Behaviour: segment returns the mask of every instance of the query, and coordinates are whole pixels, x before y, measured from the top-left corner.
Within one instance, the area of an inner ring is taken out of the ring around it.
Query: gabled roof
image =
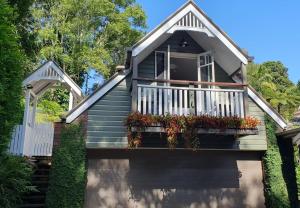
[[[45,90],[49,88],[53,85],[58,82],[62,83],[72,90],[78,98],[82,97],[82,94],[81,89],[58,65],[53,61],[47,61],[32,73],[22,82],[22,86],[25,87],[29,85],[31,86],[33,92],[37,95],[42,94]]]
[[[74,108],[66,115],[66,123],[70,123],[72,122],[88,109],[96,102],[100,99],[108,92],[127,77],[130,73],[130,72],[131,71],[127,70],[126,71],[117,73],[113,76],[100,87],[96,90],[89,96],[87,97],[83,100]]]
[[[247,64],[250,59],[247,54],[230,39],[227,34],[218,27],[192,0],[190,0],[186,3],[157,27],[145,36],[137,43],[132,47],[132,56],[136,56],[148,47],[157,39],[161,36],[167,33],[171,33],[175,30],[186,30],[201,31],[205,33],[209,36],[216,38],[224,44],[239,60],[245,64]]]

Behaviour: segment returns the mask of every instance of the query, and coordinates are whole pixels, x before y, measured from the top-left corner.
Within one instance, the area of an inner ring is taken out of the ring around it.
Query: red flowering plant
[[[125,125],[127,126],[128,134],[127,133],[129,149],[130,148],[137,148],[141,146],[142,142],[142,135],[141,131],[145,128],[152,125],[152,123],[155,123],[153,116],[149,115],[145,115],[135,112],[137,113],[131,113],[127,118],[125,121]],[[136,129],[136,131],[132,131],[132,127]]]
[[[196,118],[198,117],[191,115],[184,117],[184,127],[185,127],[183,132],[183,136],[185,141],[185,146],[188,148],[192,148],[197,149],[197,146],[199,146],[199,140],[197,132],[196,123]]]
[[[176,148],[177,143],[178,145],[177,135],[180,133],[184,126],[184,121],[182,116],[173,115],[167,114],[168,115],[157,117],[157,118],[159,122],[164,127],[167,137],[169,148]]]
[[[253,117],[248,117],[250,116],[246,117],[247,118],[243,119],[241,126],[242,129],[256,129],[257,127],[257,126],[261,125],[261,122],[257,119]]]
[[[167,138],[168,143],[170,148],[175,148],[178,143],[177,137],[179,133],[183,133],[185,141],[187,147],[191,147],[195,148],[199,144],[199,140],[197,132],[197,128],[212,129],[219,129],[223,130],[230,129],[256,129],[260,122],[258,119],[252,117],[240,118],[235,116],[233,117],[220,117],[204,115],[199,116],[191,115],[186,116],[170,115],[171,114],[155,116],[151,115],[144,115],[140,113],[132,113],[126,118],[125,124],[128,130],[128,142],[130,148],[136,148],[141,146],[142,142],[142,131],[146,128],[157,124],[162,126],[165,130]],[[135,131],[132,129],[135,128]]]

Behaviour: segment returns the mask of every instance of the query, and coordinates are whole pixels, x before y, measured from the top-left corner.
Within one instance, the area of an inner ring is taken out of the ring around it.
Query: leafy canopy
[[[249,82],[258,92],[262,94],[264,98],[286,118],[290,119],[297,108],[300,104],[300,89],[288,79],[288,70],[281,62],[275,61],[270,61],[262,64],[252,64],[248,65],[248,76]]]
[[[38,60],[56,60],[78,84],[82,84],[84,74],[91,68],[95,69],[106,77],[110,76],[115,66],[124,62],[125,49],[137,41],[143,33],[142,31],[145,27],[145,14],[141,7],[132,0],[36,0],[32,8],[32,12],[34,19],[34,23],[33,28],[37,35],[36,43],[40,49],[37,54]]]

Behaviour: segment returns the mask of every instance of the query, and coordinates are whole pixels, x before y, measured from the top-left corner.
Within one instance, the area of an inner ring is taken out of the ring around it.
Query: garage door
[[[166,207],[189,207],[193,208],[212,207],[239,207],[264,207],[264,198],[262,178],[262,168],[260,158],[258,153],[243,152],[226,152],[204,151],[196,152],[181,150],[172,151],[166,150],[142,150],[138,151],[102,150],[94,155],[88,160],[88,179],[85,203],[85,207],[90,208],[107,207],[151,207],[155,208]]]

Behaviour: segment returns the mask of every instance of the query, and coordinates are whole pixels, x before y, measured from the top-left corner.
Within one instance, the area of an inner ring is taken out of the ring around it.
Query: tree
[[[270,61],[262,64],[250,64],[248,67],[248,72],[249,82],[258,92],[262,94],[264,98],[286,118],[289,119],[292,117],[294,112],[300,104],[300,92],[294,84],[289,80],[288,75],[288,69],[280,62]]]
[[[33,17],[31,13],[30,8],[35,0],[8,0],[8,2],[11,6],[13,9],[13,13],[14,17],[13,22],[16,27],[16,31],[19,37],[19,43],[20,43],[23,50],[27,57],[26,62],[23,66],[24,68],[24,76],[26,76],[30,73],[31,73],[34,68],[34,63],[36,60],[37,46],[35,42],[36,34],[32,27],[33,25]]]
[[[34,189],[30,185],[31,168],[25,163],[24,158],[12,156],[7,153],[7,148],[11,138],[11,134],[14,126],[18,121],[20,117],[21,107],[21,98],[22,92],[21,83],[23,76],[23,65],[25,57],[21,49],[20,50],[16,29],[13,23],[15,21],[12,9],[5,0],[0,0],[0,165],[0,207],[8,208],[12,208],[16,207],[22,195],[23,194]]]
[[[103,0],[36,0],[33,6],[32,11],[34,19],[34,25],[33,27],[37,34],[37,43],[39,48],[38,57],[38,61],[49,60],[54,60],[59,63],[76,82],[81,85],[83,81],[84,76],[90,68],[95,69],[107,78],[111,75],[116,65],[124,62],[125,49],[137,41],[143,33],[142,31],[145,27],[145,14],[139,5],[135,3],[135,0],[114,0],[116,1]]]
[[[11,133],[14,126],[20,119],[21,105],[21,101],[22,91],[21,84],[23,76],[23,70],[22,70],[25,57],[19,46],[18,42],[18,38],[16,34],[16,29],[13,25],[14,20],[13,11],[6,2],[5,0],[0,0],[0,68],[0,154],[5,151],[10,140]]]

